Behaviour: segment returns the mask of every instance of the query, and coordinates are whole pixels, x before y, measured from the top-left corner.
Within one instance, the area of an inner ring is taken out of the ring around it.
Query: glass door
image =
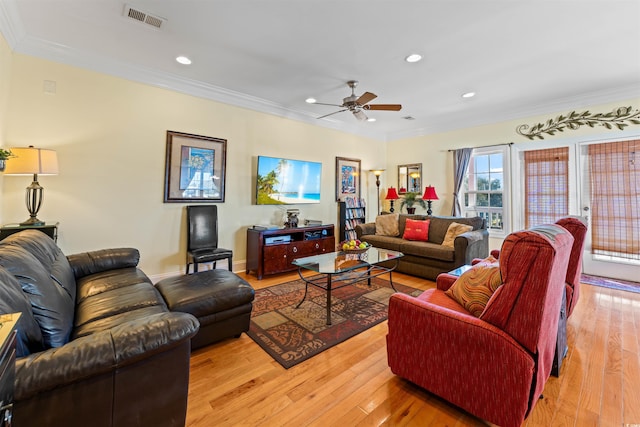
[[[640,140],[605,143],[581,144],[577,145],[579,163],[578,178],[580,185],[580,199],[579,204],[582,216],[588,220],[588,230],[583,257],[583,272],[586,274],[632,281],[640,281]]]

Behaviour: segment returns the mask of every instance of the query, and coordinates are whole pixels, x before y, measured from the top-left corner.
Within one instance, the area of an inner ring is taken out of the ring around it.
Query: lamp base
[[[40,220],[37,217],[33,216],[35,217],[31,217],[25,221],[20,223],[20,226],[40,226],[45,225],[45,222]]]

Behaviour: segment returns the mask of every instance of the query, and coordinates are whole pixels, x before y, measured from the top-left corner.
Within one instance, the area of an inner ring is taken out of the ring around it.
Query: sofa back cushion
[[[385,236],[399,236],[399,229],[398,214],[387,214],[385,215],[380,215],[376,218],[375,225],[376,230],[375,233],[376,235]]]
[[[73,323],[75,309],[76,287],[75,280],[70,266],[66,257],[51,238],[39,231],[33,230],[26,230],[10,236],[0,243],[0,265],[13,275],[30,301],[34,318],[40,327],[45,348],[59,347],[68,342]]]
[[[18,312],[22,313],[17,325],[17,338],[16,353],[17,357],[23,357],[35,352],[44,351],[44,344],[42,334],[39,326],[34,318],[30,302],[15,277],[5,269],[0,266],[0,314],[16,313]]]
[[[443,242],[450,224],[454,222],[466,225],[471,225],[474,231],[485,227],[484,219],[480,217],[438,217],[434,216],[430,217],[429,242],[438,244],[442,244]]]

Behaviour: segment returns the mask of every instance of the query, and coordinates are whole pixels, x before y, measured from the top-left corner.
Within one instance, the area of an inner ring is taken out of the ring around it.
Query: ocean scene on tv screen
[[[259,156],[258,160],[257,183],[257,204],[297,204],[320,203],[321,170],[322,163],[305,161]]]

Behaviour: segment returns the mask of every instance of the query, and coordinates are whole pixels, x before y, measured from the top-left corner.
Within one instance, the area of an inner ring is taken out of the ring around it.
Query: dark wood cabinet
[[[50,237],[55,241],[57,241],[58,228],[59,222],[48,222],[43,225],[30,225],[10,224],[6,224],[0,227],[0,241],[7,237],[15,233],[22,231],[26,229],[35,229],[40,231],[44,233]]]
[[[15,375],[16,343],[16,325],[21,313],[15,313],[13,314],[4,314],[0,315],[0,426],[5,427],[10,427],[12,424],[12,412],[14,391]]]
[[[335,251],[334,225],[304,227],[266,230],[251,228],[247,230],[247,252],[246,273],[254,272],[259,280],[266,275],[292,271],[298,268],[290,263],[295,259]]]

